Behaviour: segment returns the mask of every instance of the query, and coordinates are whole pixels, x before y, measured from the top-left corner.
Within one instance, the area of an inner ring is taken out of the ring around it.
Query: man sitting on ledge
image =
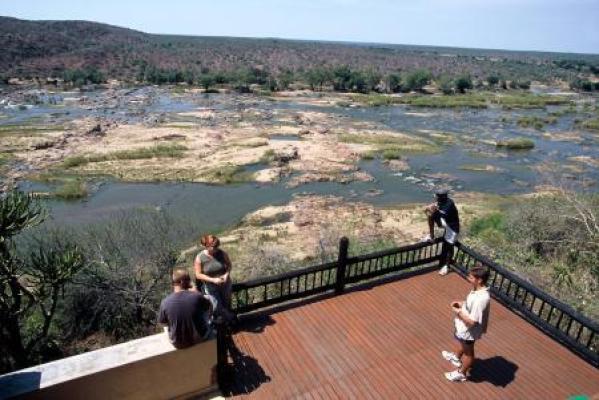
[[[173,287],[173,292],[162,300],[159,311],[158,322],[168,326],[169,338],[174,347],[178,349],[189,347],[210,337],[211,332],[208,321],[207,314],[211,312],[211,302],[199,292],[191,289],[191,277],[186,269],[180,268],[173,271],[172,279]]]

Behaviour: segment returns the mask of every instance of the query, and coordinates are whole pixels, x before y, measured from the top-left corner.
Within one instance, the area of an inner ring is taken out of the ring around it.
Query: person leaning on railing
[[[213,303],[215,311],[215,320],[217,323],[224,322],[228,323],[235,322],[236,318],[235,314],[230,311],[232,286],[230,275],[232,265],[227,253],[220,248],[220,241],[215,235],[205,235],[201,237],[200,244],[206,248],[198,253],[194,262],[197,289],[203,291],[210,299]]]
[[[442,267],[438,274],[445,275],[449,272],[449,268],[453,255],[453,247],[457,241],[460,230],[460,224],[458,211],[453,200],[448,197],[448,191],[444,189],[440,189],[435,192],[436,202],[428,205],[425,209],[428,220],[429,234],[423,238],[423,241],[432,242],[434,239],[434,224],[444,228],[443,243],[441,257],[441,263]]]
[[[208,322],[212,308],[211,302],[203,295],[197,291],[192,290],[191,278],[187,270],[182,268],[174,269],[172,276],[173,292],[161,301],[158,317],[158,322],[162,324],[167,325],[169,338],[174,347],[179,349],[188,347],[203,340],[208,339],[212,333]]]

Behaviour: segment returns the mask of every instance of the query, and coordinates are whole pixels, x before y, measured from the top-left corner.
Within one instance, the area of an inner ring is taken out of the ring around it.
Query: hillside
[[[285,70],[300,71],[323,65],[346,65],[356,69],[374,69],[382,73],[426,68],[436,75],[468,73],[475,77],[496,74],[545,81],[556,79],[569,80],[581,70],[580,66],[599,65],[599,55],[590,55],[449,48],[421,46],[304,41],[294,40],[154,35],[104,24],[82,21],[28,21],[0,16],[0,72],[5,77],[36,77],[61,76],[64,70],[91,67],[101,70],[109,78],[134,79],[142,63],[160,68],[191,71],[197,74],[209,71],[228,71],[249,67],[267,70],[275,74]]]

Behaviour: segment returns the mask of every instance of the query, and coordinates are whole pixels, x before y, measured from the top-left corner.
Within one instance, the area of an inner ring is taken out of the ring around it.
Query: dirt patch
[[[228,246],[239,257],[253,252],[256,247],[277,253],[281,257],[298,262],[322,259],[328,253],[334,254],[340,237],[349,236],[352,247],[380,242],[390,246],[414,243],[424,236],[428,230],[423,210],[426,204],[408,204],[395,207],[380,208],[364,202],[349,202],[334,196],[301,196],[285,205],[277,206],[268,206],[247,215],[237,228],[224,234],[228,238],[232,239]],[[466,224],[476,217],[494,211],[499,203],[505,201],[502,197],[475,193],[461,193],[453,197],[459,209],[462,222]],[[245,264],[246,260],[240,260],[240,264]]]

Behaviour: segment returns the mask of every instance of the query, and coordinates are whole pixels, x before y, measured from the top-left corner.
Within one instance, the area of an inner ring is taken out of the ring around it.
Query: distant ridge
[[[580,59],[599,64],[599,55],[454,48],[444,47],[300,40],[268,38],[263,39],[247,38],[165,35],[149,34],[125,28],[87,21],[31,21],[8,17],[0,17],[0,75],[7,77],[37,77],[60,76],[65,69],[92,67],[102,70],[107,76],[122,79],[134,79],[139,63],[148,63],[160,68],[185,69],[203,71],[229,70],[251,67],[277,72],[287,69],[295,71],[307,69],[317,66],[346,64],[353,68],[367,69],[372,68],[384,72],[425,68],[436,74],[456,72],[482,76],[490,71],[497,73],[508,72],[513,73],[523,66],[553,65],[553,60],[568,59]]]

